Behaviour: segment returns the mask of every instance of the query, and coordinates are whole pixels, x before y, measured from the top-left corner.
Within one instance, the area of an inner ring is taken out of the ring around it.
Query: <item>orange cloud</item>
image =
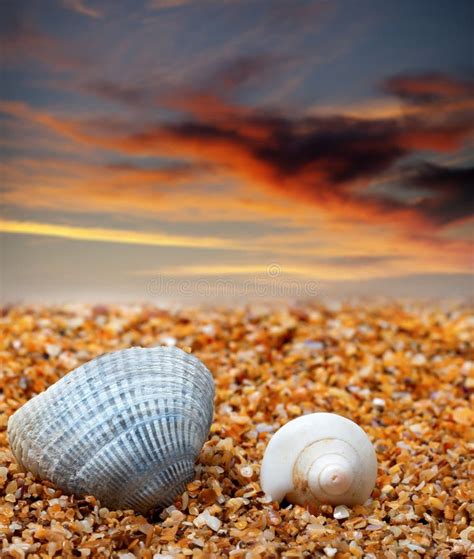
[[[212,172],[204,166],[187,164],[169,166],[165,168],[145,168],[137,165],[123,164],[96,165],[53,158],[18,158],[0,165],[4,186],[2,200],[5,205],[36,209],[44,209],[70,213],[87,211],[96,213],[151,217],[159,216],[161,220],[197,222],[256,221],[271,219],[283,220],[291,229],[291,223],[304,219],[304,213],[314,224],[314,216],[295,201],[282,200],[239,189],[229,188],[223,190],[219,185],[222,177]]]
[[[439,261],[433,254],[425,255],[423,259],[400,254],[356,255],[349,255],[342,252],[336,256],[317,256],[313,254],[312,258],[299,259],[289,254],[274,254],[273,261],[232,264],[192,264],[173,266],[167,266],[154,269],[143,269],[134,271],[132,275],[147,277],[152,277],[162,274],[172,277],[202,278],[211,277],[244,277],[255,276],[263,280],[268,280],[277,282],[289,278],[306,278],[332,280],[346,280],[376,277],[387,277],[402,273],[434,273],[439,272]],[[449,259],[443,263],[443,273],[463,272],[466,268],[453,260]]]
[[[12,115],[33,121],[77,142],[125,154],[176,157],[193,162],[192,170],[139,171],[135,177],[145,178],[147,173],[158,181],[185,182],[200,174],[194,167],[210,167],[215,177],[232,177],[255,189],[315,205],[319,211],[353,220],[367,219],[374,223],[384,222],[389,215],[404,228],[434,227],[450,222],[442,214],[442,204],[434,200],[428,212],[410,196],[411,187],[400,183],[398,190],[406,193],[405,198],[366,189],[408,156],[420,151],[454,152],[473,135],[474,123],[465,106],[460,109],[453,101],[463,101],[462,88],[456,81],[450,88],[448,78],[421,88],[421,77],[416,86],[404,88],[410,92],[438,91],[436,110],[431,112],[426,108],[407,117],[377,118],[368,119],[334,115],[307,116],[293,119],[278,113],[232,106],[211,95],[201,94],[174,98],[173,106],[186,114],[172,123],[132,124],[114,119],[70,119],[35,110],[20,102],[1,102],[0,109]],[[128,178],[124,172],[123,189],[134,178],[131,168]],[[449,219],[464,219],[464,215],[451,213]],[[439,193],[433,189],[429,196],[439,200]],[[446,105],[440,114],[440,99],[446,101]],[[463,188],[455,188],[451,196],[457,196]],[[443,192],[443,201],[451,195]],[[457,94],[453,100],[449,93]]]
[[[386,80],[382,87],[389,93],[395,95],[408,102],[421,104],[430,103],[455,99],[472,97],[474,90],[474,82],[470,80],[461,79],[439,73],[427,73],[423,74],[401,74]]]

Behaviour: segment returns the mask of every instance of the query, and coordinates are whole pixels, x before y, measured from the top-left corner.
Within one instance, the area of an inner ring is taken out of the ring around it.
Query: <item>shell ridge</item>
[[[192,479],[194,472],[194,459],[189,459],[184,456],[180,460],[172,464],[159,472],[155,479],[152,471],[141,489],[135,488],[135,491],[130,492],[130,497],[125,500],[124,504],[138,509],[151,507],[152,503],[156,503],[160,506],[167,506],[173,499],[169,497],[169,493],[177,493],[183,491],[187,482]],[[152,483],[154,479],[156,483]]]
[[[79,430],[74,430],[73,425],[68,432],[61,436],[66,440],[72,440],[70,434],[75,433],[76,444],[71,444],[68,450],[68,454],[63,457],[61,467],[66,467],[68,463],[74,463],[75,459],[83,457],[82,446],[82,440],[92,435],[96,436],[96,448],[100,448],[107,444],[111,444],[116,437],[118,430],[117,422],[124,431],[133,428],[126,425],[122,416],[130,415],[136,404],[132,402],[129,407],[125,408],[116,416],[111,409],[109,415],[99,424],[94,424],[92,419],[84,425],[83,429]],[[182,417],[184,421],[189,421],[196,425],[198,430],[197,432],[204,440],[206,436],[202,418],[196,415],[189,415],[186,409],[179,409],[172,411],[165,407],[165,410],[146,417],[141,423],[147,423],[162,418],[167,418]],[[150,397],[149,403],[156,400]],[[53,443],[58,445],[58,439]],[[109,437],[112,432],[114,437]],[[213,420],[211,416],[209,423]]]
[[[188,475],[190,470],[194,470],[194,458],[190,452],[177,455],[166,462],[160,462],[152,464],[147,468],[145,476],[130,486],[130,494],[134,495],[147,490],[150,486],[150,480],[161,480],[162,486],[167,485],[177,480],[181,482],[181,474]],[[139,490],[140,486],[143,489]]]
[[[130,464],[131,459],[136,453],[136,445],[130,456],[126,446],[121,444],[123,437],[130,434],[130,432],[151,423],[155,427],[160,428],[160,438],[155,441],[156,445],[156,456],[151,457],[154,462],[165,465],[172,455],[170,452],[174,446],[174,441],[164,433],[163,416],[152,422],[146,421],[139,425],[133,427],[126,433],[121,434],[120,440],[115,439],[111,441],[106,445],[87,462],[82,465],[75,475],[74,483],[81,483],[80,480],[88,478],[95,466],[101,472],[106,470],[107,461],[102,458],[108,458],[110,462],[112,456],[111,451],[116,445],[120,450],[120,459],[116,457],[114,465],[114,476],[109,477],[126,477]],[[199,450],[204,442],[205,436],[195,437],[196,443],[187,452],[195,452]],[[200,435],[199,426],[193,423],[192,427],[196,433]],[[164,440],[166,444],[162,444]]]

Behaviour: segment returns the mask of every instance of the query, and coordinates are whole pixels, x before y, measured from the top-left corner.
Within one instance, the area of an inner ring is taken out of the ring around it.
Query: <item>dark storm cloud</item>
[[[442,224],[461,219],[474,212],[474,199],[473,195],[474,179],[474,167],[458,168],[448,168],[432,164],[424,163],[413,171],[405,184],[423,189],[428,193],[416,203],[416,208],[437,223]]]
[[[394,141],[396,134],[396,124],[390,121],[370,122],[341,117],[311,118],[294,121],[283,118],[256,120],[255,124],[268,127],[270,139],[262,145],[256,145],[252,150],[255,158],[264,162],[273,168],[279,177],[294,176],[313,168],[326,177],[333,188],[363,177],[369,177],[383,171],[404,154],[405,150]]]
[[[305,182],[317,195],[317,190],[328,189],[335,191],[344,190],[348,184],[359,179],[375,176],[389,168],[391,164],[408,152],[399,142],[400,128],[395,121],[371,121],[342,117],[312,117],[297,119],[255,111],[247,115],[238,114],[210,122],[188,121],[158,127],[157,133],[169,136],[177,142],[195,140],[202,145],[221,142],[229,147],[246,153],[250,160],[265,167],[276,181],[280,179],[305,178]],[[230,154],[228,163],[232,165],[232,158]]]
[[[206,121],[201,117],[155,128],[129,138],[132,143],[136,142],[150,145],[164,137],[178,152],[192,146],[198,157],[211,158],[216,165],[221,165],[255,181],[263,180],[271,187],[292,196],[314,201],[322,206],[338,207],[364,215],[364,208],[371,217],[397,213],[411,213],[423,218],[434,225],[442,225],[462,218],[472,213],[472,207],[464,202],[465,190],[460,188],[459,181],[469,182],[468,174],[457,171],[427,171],[428,167],[408,179],[408,184],[430,187],[428,196],[419,203],[404,202],[388,194],[366,193],[366,187],[408,156],[420,150],[450,151],[459,148],[474,131],[474,123],[465,114],[463,120],[458,113],[433,121],[420,117],[371,120],[338,116],[322,117],[292,118],[256,110],[251,112],[216,115]]]

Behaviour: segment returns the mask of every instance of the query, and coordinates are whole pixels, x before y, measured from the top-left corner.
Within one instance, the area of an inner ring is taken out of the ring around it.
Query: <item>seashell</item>
[[[103,355],[75,369],[43,392],[30,400],[11,416],[8,425],[8,436],[12,452],[22,468],[30,471],[40,478],[50,480],[65,492],[80,495],[91,494],[99,498],[103,506],[110,508],[134,509],[142,513],[169,505],[194,476],[194,463],[208,435],[213,416],[214,383],[211,373],[197,358],[175,347],[156,347],[148,349],[135,347]]]
[[[339,415],[328,413],[314,413],[294,419],[279,429],[271,439],[265,451],[261,471],[260,478],[262,490],[274,500],[280,501],[285,497],[291,502],[305,506],[311,503],[326,503],[334,505],[346,505],[363,504],[369,497],[374,487],[377,473],[377,461],[374,449],[366,433],[355,423]]]

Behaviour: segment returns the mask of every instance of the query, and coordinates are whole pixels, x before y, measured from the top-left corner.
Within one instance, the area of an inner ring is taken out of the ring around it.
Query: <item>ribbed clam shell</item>
[[[157,347],[148,349],[136,347],[104,355],[77,368],[20,408],[8,421],[8,436],[12,452],[21,466],[39,477],[53,482],[65,492],[80,495],[91,494],[99,498],[104,506],[111,508],[132,508],[140,512],[169,505],[193,477],[195,461],[208,435],[213,415],[214,383],[211,373],[197,358],[175,347]]]

